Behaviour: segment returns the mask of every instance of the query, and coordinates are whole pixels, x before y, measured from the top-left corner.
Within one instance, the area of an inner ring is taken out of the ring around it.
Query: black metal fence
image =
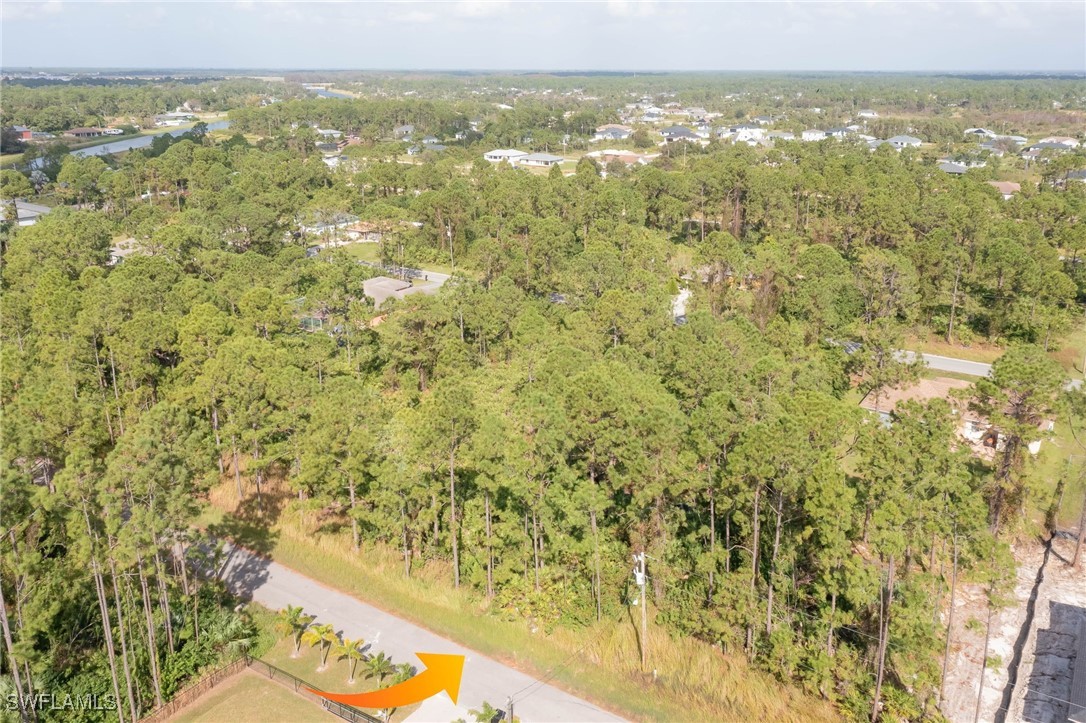
[[[249,667],[256,671],[277,682],[292,689],[295,693],[318,703],[325,709],[343,719],[352,723],[385,723],[382,719],[366,713],[360,710],[322,697],[312,693],[310,689],[320,690],[316,687],[288,672],[257,658],[247,658]]]
[[[176,694],[173,699],[160,708],[153,711],[141,719],[141,723],[160,723],[194,702],[218,684],[248,667],[281,684],[292,689],[295,693],[314,702],[335,715],[352,723],[386,723],[382,719],[371,715],[353,707],[332,701],[312,693],[309,689],[319,689],[294,675],[260,659],[245,656],[229,664],[212,671]]]

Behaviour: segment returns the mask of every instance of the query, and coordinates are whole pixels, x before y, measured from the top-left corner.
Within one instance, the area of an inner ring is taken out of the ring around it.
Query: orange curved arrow
[[[308,688],[311,693],[333,701],[357,707],[374,709],[395,708],[419,702],[443,691],[447,692],[454,704],[456,704],[460,687],[465,659],[463,655],[415,653],[426,669],[408,680],[385,689],[363,693],[329,693]]]

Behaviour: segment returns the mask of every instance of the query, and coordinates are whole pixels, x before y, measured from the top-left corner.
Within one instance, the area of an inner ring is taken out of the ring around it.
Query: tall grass
[[[526,624],[501,619],[487,612],[486,601],[450,586],[451,573],[447,563],[415,564],[410,579],[405,578],[399,553],[381,545],[365,545],[359,553],[353,551],[348,531],[331,531],[318,514],[280,496],[281,514],[264,529],[269,554],[277,561],[331,587],[335,587],[487,655],[632,719],[676,721],[817,721],[838,719],[835,708],[748,666],[743,659],[722,654],[718,649],[691,638],[675,637],[657,626],[649,626],[649,672],[641,671],[637,632],[629,621],[605,621],[583,629],[556,628],[552,633],[532,632]],[[232,479],[211,491],[211,502],[228,517],[239,506]]]

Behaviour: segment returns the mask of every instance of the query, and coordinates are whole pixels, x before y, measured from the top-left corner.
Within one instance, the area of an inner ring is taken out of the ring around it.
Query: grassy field
[[[267,679],[251,669],[247,669],[218,685],[194,703],[169,719],[173,723],[316,723],[337,720],[336,716],[324,710],[317,704],[297,694],[280,684]]]
[[[320,663],[319,649],[303,645],[299,657],[292,658],[293,645],[290,640],[283,638],[261,656],[261,659],[311,684],[321,690],[343,693],[356,693],[372,691],[389,685],[388,679],[382,682],[376,678],[368,677],[363,661],[357,664],[355,681],[348,684],[349,668],[347,660],[338,660],[334,653],[329,654],[326,670],[318,670]],[[396,710],[390,719],[394,723],[401,722],[419,706],[413,705]],[[394,664],[412,661],[399,661],[393,660]],[[376,715],[377,711],[369,710],[368,712]]]
[[[395,551],[368,545],[361,555],[352,551],[348,532],[316,521],[317,513],[295,510],[289,505],[269,524],[257,524],[230,514],[239,505],[230,479],[211,492],[212,505],[201,521],[215,533],[229,536],[316,580],[339,589],[537,677],[552,676],[549,682],[634,720],[833,720],[838,717],[833,707],[746,665],[745,660],[690,638],[674,638],[662,628],[649,627],[650,665],[658,671],[656,678],[639,670],[639,649],[634,625],[628,620],[607,621],[578,631],[560,628],[550,634],[532,633],[524,622],[505,620],[487,612],[485,602],[451,587],[446,565],[417,566],[411,579],[404,579],[402,563]],[[277,500],[281,507],[289,497],[285,491]]]
[[[361,261],[375,263],[380,261],[379,252],[380,248],[378,243],[354,243],[339,247],[339,250],[351,257]]]

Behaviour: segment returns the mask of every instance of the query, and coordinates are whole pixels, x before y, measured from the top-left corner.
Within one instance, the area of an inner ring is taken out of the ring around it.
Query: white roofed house
[[[9,208],[14,203],[16,217],[15,222],[17,226],[27,226],[34,225],[40,216],[44,215],[52,211],[53,207],[29,203],[19,199],[10,200],[4,198],[0,203],[0,221],[5,221],[10,213]]]
[[[812,142],[824,140],[827,136],[825,131],[818,129],[808,129],[801,132],[801,140],[807,142]]]
[[[545,153],[532,153],[518,158],[516,162],[518,165],[540,167],[548,167],[560,164],[565,159],[562,157]]]
[[[921,147],[922,139],[906,135],[898,135],[886,140],[890,145],[899,150],[908,147]]]
[[[514,166],[520,158],[530,155],[526,152],[513,149],[496,149],[484,154],[484,159],[492,163],[506,162]]]
[[[1052,136],[1040,139],[1039,144],[1051,143],[1061,145],[1071,149],[1079,147],[1080,143],[1077,139],[1071,137],[1061,136]]]

